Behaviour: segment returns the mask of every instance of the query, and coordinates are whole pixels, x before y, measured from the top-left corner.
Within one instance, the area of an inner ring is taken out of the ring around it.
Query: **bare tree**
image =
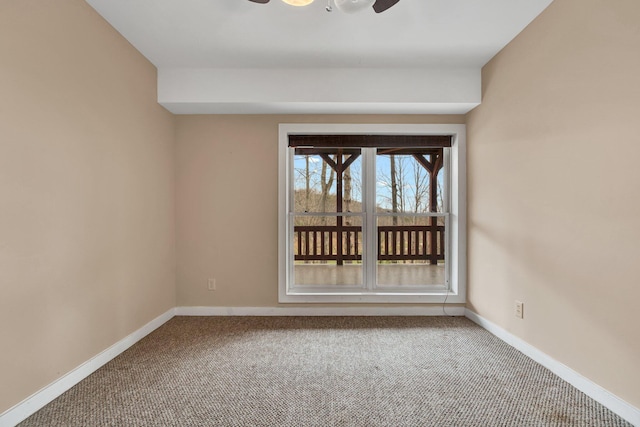
[[[396,181],[398,189],[397,191],[398,199],[398,212],[402,213],[406,212],[406,209],[408,205],[407,200],[406,189],[409,185],[406,178],[406,156],[397,156],[396,169]]]
[[[398,193],[396,167],[395,156],[390,154],[390,174],[391,196],[392,212],[397,214],[398,210]],[[397,224],[397,217],[394,215],[392,218],[392,222],[395,227]]]
[[[305,158],[305,212],[309,212],[310,192],[310,164],[309,155],[306,155]]]
[[[344,195],[344,212],[351,212],[351,205],[352,199],[351,194],[352,190],[351,185],[352,178],[351,177],[350,166],[344,172],[344,178],[343,176],[344,184],[344,189],[343,187]],[[351,225],[350,217],[347,217],[346,221],[346,225]]]
[[[330,190],[333,184],[335,177],[335,172],[323,159],[322,163],[320,180],[321,190],[320,202],[321,212],[327,212],[327,202]],[[326,217],[322,216],[322,223],[326,225]],[[327,179],[327,168],[329,168],[329,176]],[[335,161],[335,156],[333,156]]]
[[[417,213],[426,212],[428,207],[426,206],[425,199],[428,203],[429,189],[429,176],[425,168],[421,166],[418,162],[415,162],[413,166],[413,174],[412,176],[413,180],[412,184],[413,200],[413,211]],[[417,217],[413,217],[414,224],[417,224]]]

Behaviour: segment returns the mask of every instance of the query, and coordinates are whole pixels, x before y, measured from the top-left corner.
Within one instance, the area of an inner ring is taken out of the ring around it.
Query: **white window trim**
[[[278,286],[279,303],[446,303],[457,304],[466,303],[466,126],[461,124],[297,124],[279,124],[278,240]],[[289,166],[288,143],[289,135],[297,134],[357,134],[380,135],[452,135],[450,166],[451,181],[449,254],[450,258],[450,291],[382,292],[334,293],[326,292],[317,293],[298,293],[290,291],[287,286],[287,272],[291,267],[287,251],[287,242],[290,234],[287,227],[288,207],[287,190],[289,186]]]

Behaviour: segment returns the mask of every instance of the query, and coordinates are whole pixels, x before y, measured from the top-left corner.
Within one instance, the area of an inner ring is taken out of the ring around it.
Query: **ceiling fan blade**
[[[377,0],[373,6],[373,8],[376,13],[380,13],[385,11],[393,6],[399,2],[399,0]]]
[[[271,0],[248,0],[256,3],[265,4],[267,3]]]

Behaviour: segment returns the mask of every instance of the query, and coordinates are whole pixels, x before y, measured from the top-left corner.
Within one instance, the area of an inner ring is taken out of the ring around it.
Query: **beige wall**
[[[175,305],[173,162],[174,118],[156,103],[156,70],[83,1],[7,0],[0,2],[0,344],[0,414]]]
[[[278,123],[463,123],[464,116],[295,116],[261,115],[255,116],[177,116],[176,145],[177,239],[177,297],[179,306],[223,306],[272,307],[278,305],[277,225],[278,221]],[[217,292],[207,291],[207,277],[217,278]],[[251,246],[245,246],[246,242],[252,242]]]
[[[483,69],[483,104],[468,114],[469,307],[634,405],[640,408],[640,335],[636,306],[640,298],[640,149],[638,126],[640,109],[640,3],[636,0],[557,0]],[[524,301],[524,320],[514,318],[514,299]]]

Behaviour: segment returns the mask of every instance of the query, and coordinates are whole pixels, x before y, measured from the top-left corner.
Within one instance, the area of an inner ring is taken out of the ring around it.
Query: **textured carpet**
[[[547,370],[465,318],[402,317],[176,317],[25,421],[21,426],[372,426],[626,426],[630,425]]]

